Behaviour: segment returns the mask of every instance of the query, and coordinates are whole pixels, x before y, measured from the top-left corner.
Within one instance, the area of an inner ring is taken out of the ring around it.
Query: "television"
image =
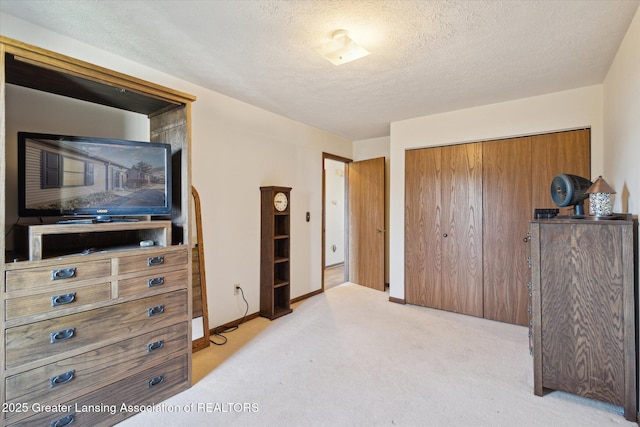
[[[169,144],[87,137],[18,132],[18,212],[20,217],[63,216],[87,217],[94,222],[107,222],[113,220],[113,216],[138,216],[167,215],[171,213],[171,148]]]

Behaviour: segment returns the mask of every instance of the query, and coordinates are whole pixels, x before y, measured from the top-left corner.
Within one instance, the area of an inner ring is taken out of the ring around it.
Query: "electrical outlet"
[[[238,295],[239,294],[240,286],[239,284],[234,284],[234,295]]]

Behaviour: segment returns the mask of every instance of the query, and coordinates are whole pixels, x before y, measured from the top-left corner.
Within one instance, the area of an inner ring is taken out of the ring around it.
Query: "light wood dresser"
[[[0,140],[0,253],[4,254],[4,262],[0,263],[0,320],[3,326],[0,347],[0,426],[90,426],[113,425],[191,386],[191,215],[190,143],[191,139],[191,103],[196,100],[193,96],[64,55],[0,36]],[[36,218],[18,218],[15,169],[6,166],[15,161],[16,135],[8,135],[4,120],[16,99],[8,95],[8,85],[29,88],[35,99],[52,94],[68,98],[67,102],[98,104],[103,108],[132,112],[148,118],[149,141],[171,144],[172,184],[172,213],[160,218],[141,217],[142,221],[95,224],[55,224],[55,217],[38,223]],[[154,246],[140,247],[141,240],[154,240]]]
[[[5,412],[6,425],[110,425],[138,412],[137,406],[156,404],[170,396],[189,387],[188,359],[191,348],[189,333],[188,265],[188,246],[182,245],[172,246],[161,240],[157,246],[142,248],[132,245],[48,259],[6,264],[4,301],[5,405],[13,410]],[[166,236],[172,225],[169,221],[138,223],[118,223],[62,226],[69,232],[130,231],[138,227],[154,227]],[[32,229],[55,229],[56,225],[24,227]]]

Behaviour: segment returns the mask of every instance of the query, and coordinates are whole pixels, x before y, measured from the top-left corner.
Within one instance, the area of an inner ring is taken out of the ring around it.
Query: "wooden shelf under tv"
[[[126,250],[141,249],[140,242],[150,240],[154,242],[153,247],[166,247],[171,245],[171,221],[137,221],[135,222],[120,222],[81,224],[60,224],[16,225],[15,234],[16,252],[18,259],[33,261],[62,256]]]

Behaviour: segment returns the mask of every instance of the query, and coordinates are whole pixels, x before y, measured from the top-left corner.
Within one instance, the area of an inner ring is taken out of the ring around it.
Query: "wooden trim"
[[[406,300],[404,299],[392,297],[390,295],[389,300],[391,302],[396,303],[404,305],[406,304]]]
[[[344,280],[348,282],[348,261],[349,257],[348,250],[348,183],[348,172],[349,168],[346,166],[354,160],[324,152],[322,154],[322,188],[321,201],[322,207],[321,230],[321,292],[324,292],[324,282],[325,256],[326,234],[326,213],[325,209],[326,193],[326,181],[325,160],[328,159],[343,162],[345,166],[345,235],[345,251],[344,263],[345,267],[344,274]]]
[[[124,81],[128,89],[139,90],[145,94],[176,102],[187,103],[195,101],[197,97],[182,92],[164,87],[121,73],[74,58],[12,39],[4,36],[0,36],[0,43],[6,46],[5,53],[17,55],[21,61],[35,62],[37,66],[55,70],[64,70],[65,73],[80,76],[89,80],[103,82],[109,82],[118,86]]]
[[[640,427],[640,323],[640,274],[636,273],[640,271],[640,264],[639,227],[639,215],[630,215],[630,217],[632,224],[633,257],[633,265],[635,266],[633,286],[635,290],[635,296],[636,300],[634,301],[635,309],[635,337],[634,347],[636,352],[635,357],[636,366],[635,367],[636,382],[635,387],[636,398],[634,404],[636,405],[637,417],[637,424]]]
[[[200,198],[199,194],[194,186],[191,186],[195,219],[196,234],[199,270],[200,280],[199,280],[201,300],[202,319],[203,325],[203,336],[197,339],[192,341],[192,351],[198,351],[208,347],[210,345],[209,336],[208,313],[208,305],[206,287],[206,275],[205,266],[204,245],[202,229],[201,209]],[[191,232],[189,235],[189,242],[191,242]]]
[[[218,333],[224,332],[224,330],[230,327],[237,326],[241,324],[260,317],[260,312],[254,312],[243,317],[226,323],[218,326],[214,328],[210,329],[210,335]],[[319,294],[324,292],[320,289],[303,295],[290,300],[290,303],[295,303]]]
[[[344,266],[344,262],[341,262],[326,266],[323,268],[328,269],[335,268],[340,266]]]
[[[624,262],[623,269],[623,309],[624,323],[623,327],[624,333],[623,343],[624,353],[624,362],[625,376],[623,405],[625,412],[625,418],[629,420],[633,420],[633,414],[637,412],[637,379],[636,366],[637,362],[636,341],[636,327],[637,321],[635,317],[636,311],[634,296],[635,286],[634,279],[635,271],[635,263],[633,262],[636,243],[633,238],[634,236],[634,225],[633,221],[629,226],[622,226],[622,259],[626,261],[630,260],[632,262]]]
[[[202,338],[192,341],[192,352],[195,352],[208,348],[210,345],[209,337],[207,335],[207,339],[205,340]]]
[[[324,292],[324,290],[322,289],[318,289],[318,290],[305,294],[290,300],[291,303],[296,303],[314,296]]]
[[[531,271],[532,294],[531,301],[532,312],[531,316],[533,333],[532,339],[534,352],[533,356],[534,384],[534,394],[540,397],[544,395],[542,376],[543,365],[541,352],[542,344],[541,328],[542,326],[540,283],[541,279],[539,266],[532,266]],[[530,259],[535,260],[540,258],[540,228],[538,223],[530,223],[530,245]]]
[[[329,153],[323,152],[323,168],[324,166],[324,160],[327,159],[338,161],[345,163],[349,163],[353,162],[353,160],[348,158],[335,155]]]
[[[0,44],[0,68],[3,74],[0,78],[0,117],[3,117],[0,121],[0,151],[2,158],[0,162],[0,208],[3,214],[0,218],[0,229],[3,230],[3,237],[6,232],[6,221],[5,217],[6,209],[5,190],[6,184],[6,141],[6,93],[5,95],[6,87],[4,72],[5,74],[5,53],[6,49],[5,45]],[[4,277],[4,269],[6,249],[6,237],[0,238],[0,253],[3,257],[0,267],[0,277]],[[0,372],[4,371],[3,358],[0,358]]]
[[[236,326],[238,326],[249,321],[260,317],[260,312],[254,312],[243,317],[226,323],[218,326],[209,330],[210,335],[218,334],[219,333],[223,333],[225,329]]]

